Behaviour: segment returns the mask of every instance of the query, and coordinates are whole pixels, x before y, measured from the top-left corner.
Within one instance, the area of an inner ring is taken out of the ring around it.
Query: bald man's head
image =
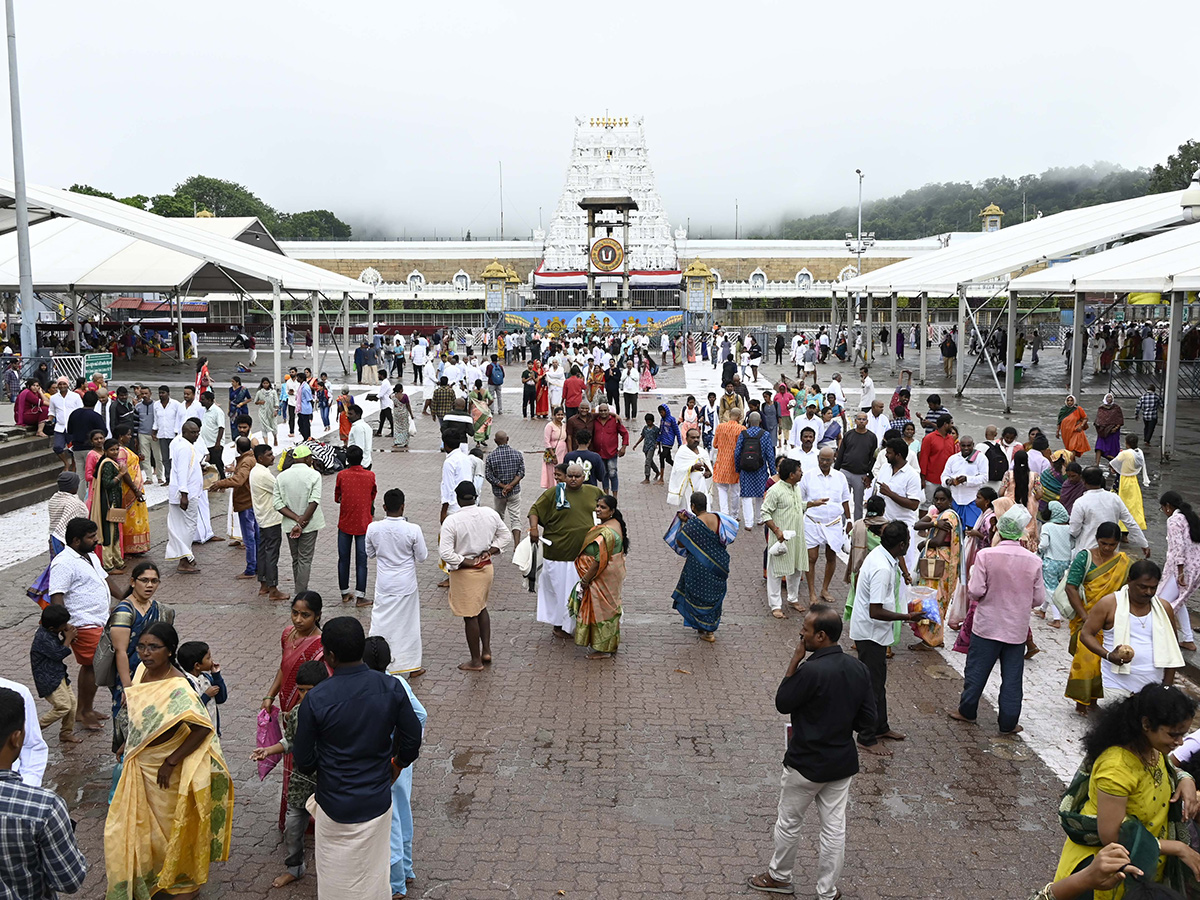
[[[509,438],[506,432],[502,431],[497,431],[494,436],[494,439],[497,445],[500,446],[508,444]]]

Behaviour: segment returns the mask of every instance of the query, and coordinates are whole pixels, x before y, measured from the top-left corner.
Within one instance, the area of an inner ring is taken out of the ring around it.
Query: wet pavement
[[[670,594],[682,562],[659,539],[670,521],[663,487],[641,485],[641,451],[623,462],[621,502],[632,536],[620,652],[611,660],[593,661],[534,621],[535,599],[511,564],[498,564],[492,602],[494,666],[484,674],[460,672],[465,650],[461,622],[450,614],[433,559],[419,571],[426,675],[412,682],[429,713],[425,744],[414,772],[416,898],[471,898],[749,896],[744,880],[767,867],[786,724],[773,708],[774,693],[798,637],[799,616],[777,621],[766,612],[760,534],[744,532],[731,548],[733,575],[716,644],[701,643],[671,608]],[[1055,813],[1064,778],[1073,766],[1077,723],[1063,694],[1062,636],[1038,621],[1033,628],[1045,651],[1028,664],[1023,737],[998,737],[994,709],[984,702],[978,727],[948,721],[961,687],[961,655],[899,651],[888,667],[892,726],[909,737],[889,760],[865,756],[850,795],[844,897],[1024,897],[1051,878],[1062,840]],[[207,640],[228,682],[230,698],[222,710],[223,746],[237,788],[231,859],[213,866],[203,896],[226,898],[315,898],[315,877],[272,891],[269,882],[282,871],[278,770],[261,783],[250,760],[258,706],[277,666],[287,609],[256,597],[254,585],[232,579],[241,566],[241,553],[218,543],[197,547],[201,576],[165,574],[160,597],[175,606],[181,640]],[[107,731],[64,751],[52,733],[47,784],[66,797],[93,870],[79,896],[100,897],[104,889],[102,835],[112,758]],[[424,418],[409,454],[376,453],[380,489],[400,486],[431,548],[436,542],[440,457],[431,421]],[[45,563],[38,557],[3,568],[0,624],[10,650],[0,661],[0,674],[30,683],[27,651],[37,613],[22,591]],[[1018,395],[1017,428],[1051,427],[1063,392],[1060,356],[1049,354],[1048,367],[1028,376]],[[369,622],[370,610],[343,610],[338,600],[332,476],[323,485],[328,525],[320,537],[311,586],[327,599],[326,617],[347,613]],[[536,497],[542,425],[516,419],[520,394],[510,388],[499,424],[526,455],[525,508]],[[976,432],[1000,408],[998,398],[973,382],[962,400],[944,399],[966,430]],[[1151,456],[1152,496],[1170,487],[1189,493],[1185,470],[1197,460],[1189,450],[1164,467]],[[662,368],[658,393],[670,402],[701,384],[702,371]],[[817,824],[811,813],[798,859],[798,895],[810,896]],[[161,561],[165,542],[164,508],[151,512],[154,542],[148,558]],[[1152,541],[1160,562],[1164,545],[1156,505],[1148,500]],[[214,529],[224,534],[224,499],[214,503]],[[291,585],[286,547],[280,564],[284,591]],[[1196,434],[1196,410],[1188,410],[1183,436]],[[846,596],[840,570],[832,588],[839,601]],[[1087,387],[1083,405],[1094,408],[1099,392]],[[659,402],[643,395],[642,413]]]

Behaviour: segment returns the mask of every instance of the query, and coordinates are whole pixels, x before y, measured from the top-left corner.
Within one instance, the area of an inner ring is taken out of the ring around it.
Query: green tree
[[[223,217],[256,216],[273,233],[278,220],[278,212],[240,184],[206,176],[196,175],[177,185],[174,191],[177,197],[185,195],[195,201],[199,207],[211,211],[214,215]]]
[[[130,197],[118,198],[114,194],[97,189],[89,185],[73,184],[68,190],[76,193],[110,199],[144,210],[150,198],[145,195],[138,194]]]
[[[280,213],[277,227],[272,233],[279,240],[315,240],[328,239],[349,240],[353,231],[348,225],[328,210],[311,210],[292,214]]]
[[[166,217],[178,217],[182,218],[194,216],[196,212],[207,209],[202,205],[196,204],[192,197],[186,195],[170,194],[159,194],[152,197],[150,201],[150,211],[158,215]]]
[[[1180,145],[1176,153],[1169,156],[1165,164],[1156,164],[1150,173],[1149,188],[1150,192],[1155,193],[1184,189],[1188,186],[1193,176],[1200,168],[1200,142],[1189,140]]]

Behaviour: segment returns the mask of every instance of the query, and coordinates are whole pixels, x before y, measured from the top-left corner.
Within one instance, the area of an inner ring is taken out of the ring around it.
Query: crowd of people
[[[1095,794],[1127,787],[1131,814],[1160,841],[1160,851],[1200,876],[1200,857],[1185,841],[1169,844],[1155,808],[1163,783],[1145,788],[1134,764],[1162,768],[1193,813],[1200,805],[1177,777],[1188,760],[1176,752],[1193,712],[1170,685],[1193,644],[1187,601],[1200,584],[1200,517],[1175,490],[1158,498],[1168,526],[1166,547],[1152,548],[1145,533],[1146,458],[1111,394],[1092,419],[1068,396],[1052,429],[987,426],[978,440],[960,429],[936,392],[914,411],[910,372],[886,394],[862,365],[854,388],[817,372],[847,339],[824,332],[775,345],[797,368],[770,380],[756,338],[716,331],[700,340],[700,362],[721,370],[720,390],[638,415],[660,369],[686,357],[678,339],[630,331],[606,334],[516,332],[461,341],[452,333],[362,343],[353,361],[381,415],[375,432],[347,386],[337,393],[325,374],[291,367],[282,385],[215,384],[201,355],[180,401],[166,385],[110,388],[102,377],[54,382],[42,415],[24,423],[49,437],[64,466],[50,506],[49,565],[28,592],[44,606],[31,654],[36,692],[49,706],[39,717],[31,695],[0,684],[0,755],[35,789],[46,762],[41,730],[57,722],[66,744],[110,728],[116,760],[104,844],[110,896],[194,895],[229,852],[234,787],[220,742],[220,708],[228,694],[214,655],[156,594],[161,572],[151,560],[147,484],[167,486],[166,558],[181,574],[199,573],[194,544],[227,539],[245,547],[244,579],[270,601],[291,604],[278,670],[262,697],[261,716],[279,731],[253,752],[261,767],[283,762],[279,825],[286,838],[280,886],[305,876],[304,834],[314,819],[319,896],[404,897],[412,878],[412,771],[426,714],[412,687],[424,672],[418,573],[430,555],[422,527],[405,516],[406,492],[379,484],[374,453],[404,450],[426,421],[443,453],[435,554],[451,614],[462,619],[467,656],[458,668],[485,678],[495,652],[488,609],[498,559],[507,552],[537,587],[536,620],[594,662],[620,653],[626,559],[643,536],[629,534],[618,473],[630,444],[643,450],[643,483],[665,486],[665,543],[683,559],[671,603],[700,641],[716,643],[731,571],[730,544],[740,536],[761,546],[763,615],[801,618],[801,638],[775,702],[792,720],[770,867],[749,881],[756,890],[789,894],[805,810],[816,801],[822,825],[817,895],[835,897],[842,863],[846,806],[860,751],[886,757],[906,738],[888,720],[887,670],[907,624],[917,653],[945,646],[966,654],[964,683],[951,719],[976,724],[984,685],[998,663],[1002,676],[997,725],[1002,735],[1020,732],[1024,664],[1037,654],[1029,617],[1070,627],[1072,663],[1063,698],[1090,719],[1077,822],[1058,873],[1068,886],[1111,884],[1117,814]],[[39,888],[74,891],[84,876],[60,800],[45,790],[24,801],[56,835],[58,850],[35,874]],[[545,419],[531,503],[524,455],[502,427],[505,363],[521,366],[522,419]],[[352,615],[324,619],[324,601],[309,585],[318,536],[336,517],[340,601],[370,610],[366,628]],[[1151,391],[1134,410],[1148,442],[1161,405]],[[228,491],[227,534],[213,534],[209,496]],[[286,535],[293,590],[282,591],[278,565]],[[322,473],[335,468],[334,510],[327,510]],[[850,593],[841,609],[831,591],[838,575]],[[312,440],[317,417],[331,433],[324,442]],[[111,689],[112,706],[96,707],[100,687]],[[66,660],[79,662],[72,691]],[[1156,866],[1129,851],[1144,872]],[[322,446],[340,451],[330,467]],[[855,656],[841,650],[844,629]]]

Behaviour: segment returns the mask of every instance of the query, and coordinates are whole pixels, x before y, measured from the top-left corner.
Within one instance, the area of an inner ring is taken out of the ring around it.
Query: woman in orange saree
[[[1076,458],[1083,453],[1089,452],[1091,447],[1086,434],[1088,423],[1087,415],[1083,408],[1077,405],[1074,395],[1067,395],[1065,404],[1059,411],[1056,436],[1063,442],[1064,448],[1074,453]]]
[[[614,496],[604,496],[597,501],[596,512],[599,522],[586,536],[583,549],[575,562],[580,581],[569,597],[568,608],[576,620],[575,642],[578,646],[591,647],[588,659],[604,659],[616,652],[620,639],[620,622],[622,614],[621,592],[626,573],[625,557],[628,547],[624,520]]]
[[[122,503],[126,511],[126,520],[122,527],[121,546],[125,556],[146,554],[150,547],[150,531],[147,506],[145,500],[145,480],[140,468],[140,458],[129,446],[129,442],[134,439],[127,427],[123,426],[118,429],[117,439],[122,447],[117,460],[125,469],[129,479],[122,481]]]

